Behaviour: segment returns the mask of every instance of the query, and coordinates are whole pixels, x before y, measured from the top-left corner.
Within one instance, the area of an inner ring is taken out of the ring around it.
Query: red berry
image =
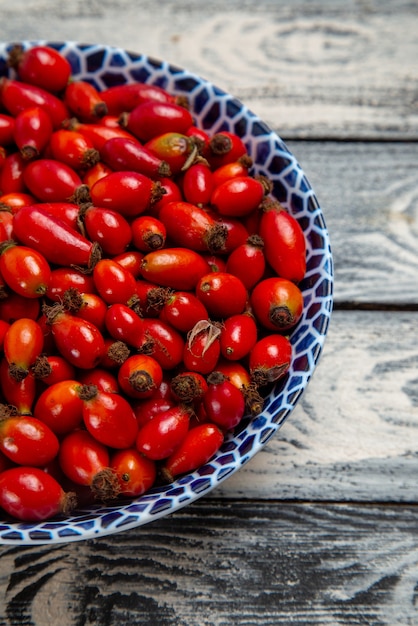
[[[41,469],[23,466],[7,469],[0,474],[0,506],[10,515],[23,521],[38,521],[48,519],[60,513],[70,514],[76,505],[76,499],[73,493],[66,493],[55,479]]]

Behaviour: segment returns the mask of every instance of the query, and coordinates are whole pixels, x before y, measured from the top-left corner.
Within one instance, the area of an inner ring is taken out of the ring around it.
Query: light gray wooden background
[[[320,364],[303,399],[278,434],[251,462],[205,499],[162,521],[117,536],[67,546],[0,549],[0,624],[113,624],[205,626],[294,624],[404,626],[418,624],[418,340],[418,3],[399,0],[194,1],[86,0],[0,0],[1,38],[6,41],[25,39],[73,40],[108,43],[162,58],[198,73],[241,98],[281,135],[300,161],[318,196],[330,232],[335,264],[335,309]]]

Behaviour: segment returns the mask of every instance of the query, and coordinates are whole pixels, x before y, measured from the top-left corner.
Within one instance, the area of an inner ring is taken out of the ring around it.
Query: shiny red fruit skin
[[[126,304],[120,303],[112,303],[107,310],[105,320],[106,331],[117,341],[121,341],[134,348],[139,349],[143,342],[144,332],[144,323],[142,318]]]
[[[27,465],[35,467],[42,467],[49,463],[57,455],[59,448],[59,443],[57,437],[47,425],[38,419],[32,416],[16,415],[0,420],[0,450],[12,461],[20,465]]]
[[[214,186],[213,181],[213,175],[212,171],[207,164],[201,163],[196,163],[187,169],[183,177],[182,186],[183,194],[187,202],[200,206],[204,206],[209,204]]]
[[[151,215],[142,215],[131,221],[132,240],[133,246],[138,250],[144,253],[147,253],[153,250],[161,249],[164,245],[166,240],[166,229],[164,223],[159,219]]]
[[[102,367],[98,367],[91,370],[86,370],[78,373],[77,378],[79,382],[84,385],[94,385],[99,391],[109,393],[120,393],[120,389],[115,375],[108,370]]]
[[[186,406],[180,405],[175,406],[158,414],[152,419],[143,425],[139,431],[135,444],[138,451],[151,460],[158,461],[166,458],[180,445],[187,433],[189,427],[190,415],[190,411]]]
[[[10,515],[25,522],[46,520],[61,512],[63,506],[64,492],[57,480],[39,468],[22,466],[8,469],[0,473],[0,506]]]
[[[30,162],[24,169],[23,178],[26,185],[30,192],[41,202],[62,202],[68,200],[82,183],[81,179],[74,169],[64,163],[48,158],[42,158]]]
[[[163,371],[163,376],[160,384],[156,390],[153,396],[154,399],[158,399],[158,398],[167,400],[172,399],[170,389],[170,383],[171,377],[169,373]]]
[[[265,191],[261,182],[254,178],[249,176],[243,176],[230,179],[215,187],[211,197],[211,204],[217,212],[221,215],[233,217],[243,217],[255,211],[261,203],[263,199]]]
[[[89,82],[81,80],[73,80],[67,84],[63,97],[63,101],[70,111],[79,119],[83,122],[95,122],[108,113],[107,107],[97,89]]]
[[[3,351],[4,341],[5,336],[11,324],[7,322],[0,318],[0,351]]]
[[[149,355],[156,359],[157,361],[165,371],[172,370],[181,364],[184,347],[184,340],[181,334],[169,324],[159,319],[148,318],[144,318],[143,323],[144,335],[142,349]]]
[[[104,300],[96,293],[79,293],[80,300],[80,304],[77,310],[72,311],[74,315],[90,322],[96,326],[102,333],[105,329],[105,319],[108,307]]]
[[[208,265],[201,255],[195,251],[186,248],[180,247],[178,248],[166,248],[151,252],[145,255],[141,266],[142,276],[147,280],[163,286],[170,287],[174,289],[186,291],[194,289],[198,281],[203,275],[207,273]]]
[[[215,272],[222,271],[222,272],[226,271],[226,260],[223,256],[211,254],[203,254],[204,257],[209,266],[209,270]]]
[[[221,225],[218,221],[202,208],[189,202],[180,201],[165,204],[159,211],[159,218],[166,228],[168,237],[175,245],[184,247],[199,252],[210,252],[215,253],[224,249],[227,236],[227,229]]]
[[[49,386],[40,394],[35,404],[33,411],[34,416],[47,425],[56,435],[61,436],[67,434],[80,426],[82,422],[82,415],[83,403],[79,396],[78,391],[80,387],[80,383],[73,379],[65,379]]]
[[[104,445],[117,449],[128,448],[134,445],[138,432],[138,426],[134,412],[130,404],[122,395],[102,391],[98,390],[91,399],[84,400],[83,407],[83,418],[84,424],[90,434],[98,441]]]
[[[54,159],[64,163],[76,171],[84,170],[91,167],[97,163],[100,158],[100,154],[94,147],[93,142],[87,137],[78,131],[61,128],[53,132],[49,144],[49,149]]]
[[[0,209],[0,243],[6,241],[10,241],[13,237],[13,214],[7,209]]]
[[[257,334],[258,332],[257,325],[252,315],[244,313],[231,316],[224,320],[221,330],[220,339],[221,354],[226,359],[235,361],[243,359],[247,356],[257,340]]]
[[[137,250],[130,250],[114,256],[113,259],[115,261],[125,269],[131,273],[136,279],[140,277],[141,271],[141,265],[144,255],[144,254]]]
[[[7,156],[6,148],[5,148],[2,146],[0,146],[0,170],[2,169],[6,160]]]
[[[131,273],[115,261],[109,258],[99,260],[95,266],[93,272],[94,283],[97,291],[102,298],[107,304],[122,303],[128,303],[135,293],[136,285],[135,279]]]
[[[68,202],[36,202],[33,198],[32,202],[27,202],[22,206],[28,206],[36,204],[38,209],[44,210],[48,213],[63,221],[71,228],[76,231],[78,231],[78,220],[80,208],[76,203]]]
[[[112,454],[110,462],[110,467],[117,475],[119,482],[121,496],[138,497],[150,489],[155,482],[157,475],[156,463],[141,454],[134,448],[129,449],[116,451]]]
[[[100,179],[94,184],[90,190],[91,200],[97,206],[108,208],[117,212],[128,218],[132,218],[145,212],[158,198],[159,183],[141,173],[132,171],[111,172],[109,175]]]
[[[95,288],[93,278],[91,275],[69,266],[67,267],[58,267],[52,270],[46,295],[50,300],[56,301],[60,301],[63,299],[65,291],[71,288],[76,289],[81,293],[90,293],[95,292]]]
[[[50,267],[46,259],[43,254],[28,246],[24,245],[16,245],[12,244],[4,249],[0,256],[0,272],[3,279],[7,284],[16,294],[29,298],[37,298],[42,297],[46,293],[51,273]]]
[[[171,178],[164,177],[160,179],[160,183],[163,189],[164,193],[161,198],[150,207],[149,214],[159,218],[159,212],[163,206],[169,202],[176,201],[182,201],[183,199],[182,193],[178,184]]]
[[[204,305],[210,316],[223,319],[243,312],[247,304],[248,294],[244,285],[239,278],[227,272],[212,272],[201,277],[196,286],[196,296]]]
[[[11,115],[4,113],[0,113],[0,146],[6,147],[14,142],[14,133],[15,117]]]
[[[34,320],[38,319],[40,311],[40,300],[37,298],[29,298],[29,299],[14,292],[10,292],[6,298],[0,300],[0,319],[10,323],[22,317],[28,317]]]
[[[13,214],[17,212],[22,206],[27,206],[32,204],[36,201],[34,197],[30,194],[22,192],[12,192],[0,195],[0,204],[3,209],[8,210]]]
[[[297,285],[291,281],[287,279],[279,277],[270,277],[259,282],[254,288],[251,294],[250,301],[253,313],[257,321],[266,329],[280,332],[287,331],[295,326],[302,316],[303,310],[303,294]]]
[[[100,152],[102,160],[115,171],[133,171],[141,173],[153,179],[170,176],[171,172],[169,165],[134,138],[130,139],[123,137],[114,137],[105,142]]]
[[[25,184],[23,174],[27,164],[20,152],[16,151],[6,156],[0,171],[0,187],[2,194],[13,193],[20,193],[28,191]]]
[[[21,380],[17,380],[11,375],[9,365],[6,359],[3,356],[0,366],[0,384],[4,399],[8,404],[16,408],[18,415],[31,415],[33,410],[33,405],[36,398],[37,390],[36,380],[31,372]]]
[[[249,291],[263,278],[266,267],[266,263],[263,250],[264,246],[263,240],[257,236],[249,237],[247,241],[236,248],[232,251],[227,260],[226,267],[227,272],[233,274],[239,278]]]
[[[103,119],[98,123],[83,123],[78,121],[72,124],[70,128],[79,132],[90,140],[96,150],[100,151],[103,147],[106,141],[114,137],[124,137],[128,139],[132,139],[132,135],[119,126],[110,126],[103,123]]]
[[[81,485],[91,485],[94,478],[99,472],[108,468],[110,459],[109,451],[107,447],[99,442],[87,431],[81,429],[72,431],[63,438],[60,445],[59,456],[59,463],[62,470],[67,477],[75,483]]]
[[[71,74],[71,66],[67,59],[59,52],[50,46],[40,45],[35,45],[24,51],[18,56],[17,61],[14,65],[20,80],[37,86],[51,92],[61,92],[66,86]]]
[[[41,381],[43,385],[50,386],[66,380],[74,379],[75,375],[75,369],[73,365],[69,363],[60,355],[52,354],[50,355],[45,355],[46,364],[49,369],[49,373],[44,373],[41,375],[35,375],[36,378]]]
[[[226,229],[227,233],[224,247],[219,252],[220,254],[227,255],[231,254],[236,248],[244,243],[248,239],[249,235],[248,231],[242,220],[238,218],[217,215],[215,211],[209,210],[208,213],[214,218]]]
[[[150,356],[143,354],[133,354],[127,358],[118,370],[118,382],[122,391],[131,398],[140,399],[145,399],[155,395],[163,380],[163,371],[157,360]]]
[[[196,141],[197,144],[201,146],[201,151],[202,153],[206,152],[209,145],[210,137],[208,133],[201,128],[195,125],[191,125],[188,129],[185,134],[189,137]]]
[[[182,333],[188,333],[200,320],[208,320],[209,316],[205,307],[202,303],[193,293],[185,291],[176,291],[169,296],[161,310],[160,315],[160,319],[168,323]]]
[[[95,367],[99,364],[105,353],[105,345],[103,337],[98,328],[91,323],[68,313],[62,311],[53,317],[51,324],[51,328],[55,343],[60,353],[74,366],[83,369],[91,369]]]
[[[220,349],[219,330],[210,322],[197,323],[199,324],[189,334],[183,353],[183,362],[185,369],[197,372],[204,375],[208,374],[214,370],[220,356]]]
[[[15,119],[14,138],[16,145],[20,151],[25,160],[29,160],[39,156],[47,145],[50,140],[53,130],[51,119],[44,109],[37,107],[26,109],[18,114]]]
[[[260,222],[259,233],[264,242],[264,251],[266,259],[270,265],[279,276],[298,283],[303,279],[306,271],[306,243],[304,234],[302,228],[296,218],[281,208],[272,208],[263,212]]]
[[[63,101],[55,95],[40,87],[16,80],[3,77],[0,82],[0,97],[3,105],[11,115],[16,116],[22,111],[35,106],[44,109],[51,119],[54,128],[59,128],[65,120],[70,117],[70,112]]]
[[[38,323],[30,318],[20,318],[10,325],[5,335],[3,345],[4,356],[9,364],[20,371],[22,376],[27,375],[30,367],[41,353],[44,345],[43,331]]]
[[[23,207],[14,215],[14,231],[17,238],[25,245],[32,247],[43,255],[49,262],[62,266],[88,266],[92,263],[92,259],[97,246],[75,231],[64,222],[36,205]]]
[[[223,431],[231,430],[237,426],[243,418],[245,411],[245,403],[244,396],[238,388],[226,378],[220,376],[221,380],[215,383],[210,383],[203,399],[203,404],[209,420],[219,426]]]
[[[185,108],[174,103],[164,102],[160,102],[149,100],[138,105],[125,116],[124,126],[136,137],[142,142],[146,142],[157,136],[170,132],[185,133],[193,123],[193,118],[190,112]]]
[[[173,480],[175,476],[190,472],[200,467],[209,461],[212,457],[219,449],[223,442],[224,436],[219,427],[214,424],[208,423],[204,423],[190,429],[181,443],[165,462],[163,468],[165,476],[169,480]]]
[[[292,346],[288,338],[277,333],[261,338],[255,345],[251,351],[248,360],[250,372],[253,380],[260,386],[274,382],[282,377],[286,374],[290,367],[292,356]]]
[[[158,102],[175,102],[175,97],[162,88],[157,85],[136,82],[113,86],[108,88],[101,92],[101,95],[108,108],[109,114],[118,116],[125,111],[130,111],[143,102],[150,100],[154,100]]]
[[[90,189],[94,185],[97,180],[106,176],[112,172],[113,170],[105,164],[100,161],[89,168],[83,173],[82,178],[83,184],[87,185]]]
[[[135,401],[133,405],[133,409],[135,413],[139,428],[140,428],[147,422],[154,418],[158,414],[164,412],[172,407],[177,403],[171,396],[166,398],[154,397],[147,399]]]
[[[86,233],[89,239],[98,243],[104,254],[113,257],[126,251],[132,239],[132,232],[131,227],[127,220],[118,212],[105,208],[93,206],[87,208],[82,215],[82,219]]]
[[[171,131],[154,137],[146,142],[145,146],[161,159],[168,163],[173,175],[179,174],[188,159],[193,152],[194,148],[194,143],[187,135]]]
[[[224,358],[220,358],[216,365],[216,370],[227,376],[230,381],[239,389],[241,390],[251,384],[251,377],[249,371],[247,367],[243,365],[243,362],[237,361],[228,360]]]
[[[247,153],[246,147],[241,138],[237,135],[229,131],[220,131],[211,137],[208,143],[208,149],[204,152],[204,156],[208,159],[212,169],[216,169],[228,163],[234,162]]]
[[[250,167],[251,160],[247,161],[243,159],[224,164],[217,168],[213,172],[213,187],[218,186],[227,180],[240,176],[248,176]]]

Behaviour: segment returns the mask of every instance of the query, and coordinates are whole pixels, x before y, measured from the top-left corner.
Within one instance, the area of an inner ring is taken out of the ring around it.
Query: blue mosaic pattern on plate
[[[179,478],[169,485],[152,489],[145,495],[132,501],[120,502],[110,505],[98,505],[79,510],[70,517],[36,523],[0,520],[0,542],[18,545],[66,542],[94,538],[143,525],[172,513],[206,494],[247,462],[272,438],[291,412],[306,388],[317,364],[328,328],[332,307],[333,279],[333,265],[328,234],[322,212],[313,190],[296,159],[283,142],[271,129],[242,103],[217,87],[188,71],[150,57],[110,46],[62,42],[23,42],[25,49],[37,43],[49,44],[60,51],[72,64],[74,79],[90,80],[99,90],[117,84],[139,81],[158,85],[173,93],[188,96],[198,125],[212,132],[228,130],[241,136],[254,162],[255,174],[265,174],[272,180],[276,197],[300,222],[305,234],[307,243],[307,274],[300,285],[304,296],[304,312],[301,320],[291,337],[294,350],[292,365],[285,379],[276,384],[266,399],[262,413],[257,417],[244,419],[237,433],[228,436],[220,450],[209,463],[192,473]],[[0,75],[15,76],[7,66],[7,53],[13,43],[0,44]]]

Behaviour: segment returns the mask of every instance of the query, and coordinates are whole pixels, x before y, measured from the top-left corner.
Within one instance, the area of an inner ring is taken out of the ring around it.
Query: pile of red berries
[[[274,199],[270,180],[252,173],[253,163],[241,138],[227,131],[210,135],[197,127],[188,103],[157,86],[137,83],[112,87],[100,92],[88,82],[72,79],[69,61],[49,46],[34,46],[27,50],[15,45],[8,60],[16,76],[0,80],[0,506],[8,514],[22,520],[40,520],[73,510],[77,503],[139,496],[156,484],[200,467],[216,453],[228,432],[236,428],[245,415],[255,415],[262,410],[262,393],[289,370],[293,351],[288,336],[302,315],[303,299],[299,284],[306,270],[304,234],[298,222]]]

